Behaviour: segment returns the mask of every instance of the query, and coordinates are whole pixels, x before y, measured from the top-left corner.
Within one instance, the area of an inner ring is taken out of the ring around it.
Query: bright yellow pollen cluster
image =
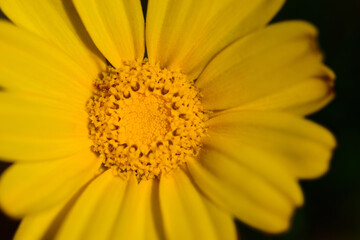
[[[121,120],[121,125],[122,129],[121,133],[126,136],[131,136],[132,141],[137,144],[142,144],[149,145],[156,140],[158,136],[164,135],[169,131],[170,127],[169,120],[170,110],[166,108],[165,101],[159,97],[152,95],[147,96],[140,94],[131,98],[126,103],[125,100],[119,108],[119,112]]]
[[[204,124],[206,117],[200,101],[199,93],[192,83],[182,73],[162,69],[157,65],[152,65],[145,61],[124,61],[120,67],[116,69],[110,67],[96,80],[94,93],[87,105],[87,110],[89,114],[89,129],[90,137],[93,142],[92,150],[102,158],[105,167],[114,169],[119,176],[127,177],[130,173],[134,173],[139,180],[158,178],[163,175],[197,157],[201,146],[201,139],[204,135],[206,130]]]

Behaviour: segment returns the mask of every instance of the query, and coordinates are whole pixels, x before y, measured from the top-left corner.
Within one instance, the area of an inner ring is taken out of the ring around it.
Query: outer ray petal
[[[26,240],[49,239],[55,239],[60,228],[64,220],[80,196],[91,182],[96,178],[94,177],[80,188],[77,192],[53,207],[40,212],[37,212],[26,216],[21,223],[15,235],[15,240]],[[103,172],[100,168],[96,175],[97,177]]]
[[[264,181],[287,197],[294,205],[302,205],[303,201],[303,195],[295,177],[290,173],[288,168],[281,165],[281,164],[275,157],[270,155],[270,154],[257,149],[256,146],[250,147],[240,142],[239,140],[228,136],[228,135],[211,132],[209,132],[209,137],[204,140],[204,148],[221,153],[228,158],[223,162],[218,161],[219,167],[224,168],[241,168],[240,171],[245,171],[252,176]],[[208,162],[203,162],[205,166]],[[216,162],[211,162],[212,164],[216,164]]]
[[[158,190],[159,184],[157,180],[142,181],[138,184],[136,179],[132,178],[129,183],[126,192],[118,217],[112,230],[110,239],[132,239],[137,240],[154,239],[165,239],[161,222],[159,205]]]
[[[83,105],[87,100],[91,93],[92,84],[91,77],[67,55],[52,44],[38,37],[20,29],[12,24],[4,21],[0,21],[0,51],[3,55],[0,59],[0,85],[7,91],[18,91],[32,93],[48,97],[62,101],[69,101],[73,104]]]
[[[107,239],[110,235],[113,226],[115,221],[118,216],[118,212],[121,206],[126,188],[127,182],[118,177],[115,177],[111,171],[106,171],[91,183],[79,198],[65,220],[57,236],[57,239]]]
[[[160,181],[160,198],[161,210],[163,218],[165,231],[167,239],[212,239],[217,239],[216,232],[215,232],[211,217],[201,196],[184,172],[179,170],[171,175],[162,177]]]
[[[71,0],[54,0],[50,1],[38,0],[1,0],[0,3],[2,11],[17,25],[37,34],[43,38],[52,42],[68,54],[82,66],[92,77],[96,77],[99,72],[104,69],[105,63],[103,58],[90,38],[81,22],[79,17],[75,10]]]
[[[310,78],[308,79],[304,79],[304,81],[281,91],[270,94],[256,100],[241,105],[237,107],[226,110],[226,112],[234,111],[249,110],[286,111],[298,115],[307,115],[315,112],[327,105],[334,98],[335,94],[333,90],[333,84],[331,80],[329,81],[325,79],[317,78]]]
[[[277,166],[282,166],[288,169],[289,173],[295,177],[300,178],[312,178],[320,176],[327,171],[332,152],[336,144],[334,137],[330,132],[318,125],[302,118],[284,113],[262,112],[252,112],[240,111],[220,115],[211,119],[207,123],[210,136],[205,142],[209,146],[220,151],[255,170],[257,168],[264,174],[266,170],[260,170],[261,166],[272,169],[280,178],[281,174],[281,169]]]
[[[251,226],[267,232],[274,233],[285,231],[288,227],[292,207],[290,203],[283,199],[276,192],[272,192],[265,184],[258,181],[251,177],[249,181],[244,182],[245,177],[241,176],[241,182],[234,174],[236,170],[238,175],[245,173],[247,177],[251,176],[244,171],[239,171],[239,169],[230,169],[231,173],[227,176],[223,174],[216,172],[211,172],[215,169],[207,170],[196,161],[191,161],[188,164],[191,175],[197,185],[206,196],[223,209],[233,214],[237,218]],[[207,159],[211,158],[221,161],[225,160],[224,156],[218,154],[214,151],[206,152],[202,157]],[[269,202],[266,202],[269,196]],[[272,201],[280,201],[278,202],[270,202]]]
[[[138,184],[136,179],[132,178],[128,181],[114,175],[112,171],[107,171],[99,177],[87,188],[71,210],[59,232],[57,239],[164,239],[159,231],[156,217],[159,216],[159,212],[153,212],[159,209],[155,206],[160,203],[152,196],[156,191],[157,185],[157,181],[144,181]]]
[[[52,99],[34,96],[30,94],[15,94],[2,92],[0,95],[0,156],[3,160],[16,161],[30,161],[64,157],[90,147],[90,140],[88,139],[87,118],[86,112],[58,101]]]
[[[256,32],[234,43],[214,58],[201,75],[196,83],[204,96],[203,103],[206,108],[214,110],[221,110],[235,107],[244,108],[253,108],[261,110],[284,110],[302,114],[309,114],[321,107],[333,97],[333,84],[334,74],[321,63],[322,57],[317,48],[315,42],[317,31],[313,26],[304,22],[293,21],[276,24]]]
[[[118,67],[122,60],[133,60],[139,58],[143,58],[145,49],[144,40],[144,20],[140,1],[134,1],[120,0],[116,1],[110,0],[73,0],[74,4],[86,28],[96,45],[113,66]]]
[[[234,240],[238,239],[237,237],[237,233],[235,223],[233,218],[231,214],[222,210],[209,200],[205,197],[203,197],[203,199],[210,215],[213,223],[214,224],[214,228],[217,234],[217,239],[226,240]]]
[[[22,221],[14,236],[14,240],[30,240],[49,239],[49,234],[51,231],[51,227],[54,222],[56,222],[56,219],[59,215],[68,201],[63,201],[63,202],[55,206],[50,209],[25,216]]]
[[[146,41],[149,59],[151,63],[159,62],[161,66],[171,69],[181,68],[181,70],[192,78],[196,78],[210,60],[221,50],[234,41],[259,28],[263,27],[271,19],[284,3],[284,0],[255,0],[251,1],[243,0],[226,0],[222,1],[212,0],[200,0],[196,1],[190,0],[175,1],[165,0],[149,0],[147,14],[146,37]]]
[[[96,156],[91,151],[85,151],[67,158],[44,162],[25,164],[16,164],[12,166],[2,175],[0,183],[0,203],[3,210],[8,214],[14,217],[19,218],[32,213],[38,212],[53,206],[64,200],[69,198],[73,195],[95,175],[100,164]]]

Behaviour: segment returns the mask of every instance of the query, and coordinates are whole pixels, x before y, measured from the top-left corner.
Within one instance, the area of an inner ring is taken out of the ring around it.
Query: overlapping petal
[[[200,76],[196,84],[204,95],[203,104],[207,109],[222,110],[231,108],[246,109],[287,111],[304,115],[311,113],[322,107],[333,98],[333,83],[334,75],[322,62],[322,56],[316,45],[317,30],[311,25],[300,21],[291,21],[273,25],[258,31],[234,43],[213,59]]]
[[[98,177],[89,185],[76,202],[66,218],[59,232],[58,239],[67,239],[71,238],[76,239],[99,239],[100,235],[105,240],[110,234],[115,221],[118,216],[118,212],[122,203],[127,184],[126,182],[119,178],[114,177],[111,171],[107,171]]]
[[[290,200],[265,181],[253,175],[245,169],[235,165],[229,165],[229,161],[225,156],[211,150],[203,153],[203,157],[209,164],[205,167],[196,162],[189,163],[189,168],[195,182],[204,194],[223,209],[231,213],[237,218],[243,222],[251,226],[266,232],[273,233],[277,233],[282,232],[288,229],[294,206]],[[215,165],[212,164],[216,161],[224,161],[227,166],[232,166],[234,169],[215,169]]]
[[[159,204],[158,201],[154,201],[153,194],[157,184],[157,181],[144,181],[138,184],[137,180],[133,177],[128,181],[118,177],[114,177],[113,171],[107,171],[93,181],[79,198],[72,209],[69,213],[60,229],[57,239],[155,239],[163,239],[157,223],[158,212],[155,212],[154,204]]]
[[[262,97],[248,103],[242,104],[237,107],[226,110],[226,112],[245,110],[255,110],[278,111],[292,113],[298,115],[309,115],[319,110],[328,104],[334,98],[335,94],[333,88],[333,81],[326,76],[325,78],[312,78],[304,79],[304,81],[286,89],[284,89]]]
[[[14,240],[29,240],[48,239],[52,239],[56,233],[58,228],[56,225],[60,224],[61,222],[62,215],[66,213],[67,204],[69,204],[69,200],[67,199],[52,208],[43,211],[30,214],[24,217],[19,226],[14,237]]]
[[[136,1],[120,0],[116,1],[110,0],[73,0],[74,4],[88,32],[98,48],[106,58],[114,67],[118,67],[123,60],[133,60],[138,58],[142,59],[145,53],[144,32],[144,19],[140,1]]]
[[[171,69],[175,69],[179,68],[192,79],[196,78],[210,60],[229,44],[251,32],[266,25],[284,3],[284,0],[225,0],[220,1],[216,0],[199,0],[195,1],[191,0],[174,1],[166,0],[149,0],[146,22],[146,42],[149,59],[151,63],[160,63],[161,66]]]
[[[83,186],[94,177],[100,165],[99,159],[90,151],[79,153],[66,158],[50,161],[34,163],[17,163],[5,171],[1,178],[0,185],[0,204],[2,209],[8,214],[14,217],[18,218],[44,210],[56,205],[62,201],[69,198],[73,195]]]
[[[329,166],[329,161],[336,144],[334,137],[328,130],[308,120],[286,113],[246,111],[239,111],[220,115],[211,119],[207,122],[210,137],[205,140],[205,144],[226,154],[233,157],[242,163],[256,170],[256,167],[264,173],[267,171],[268,181],[272,182],[271,178],[275,179],[286,175],[280,173],[280,166],[286,167],[283,172],[298,178],[311,178],[318,177],[326,172]],[[291,183],[287,179],[286,184]]]
[[[71,0],[54,0],[50,1],[36,0],[1,0],[0,3],[2,11],[17,25],[38,35],[52,43],[68,54],[76,61],[94,78],[96,77],[99,72],[103,70],[105,66],[105,62],[103,57],[94,44],[83,26]]]
[[[210,215],[206,206],[202,195],[198,191],[185,173],[179,170],[172,175],[163,177],[160,181],[160,197],[161,211],[163,218],[164,227],[167,239],[205,239],[217,239],[217,235]]]
[[[91,142],[88,138],[87,120],[87,116],[86,112],[49,98],[38,97],[33,95],[24,93],[20,94],[2,92],[0,95],[0,156],[2,160],[13,161],[30,161],[49,160],[69,156],[84,149],[89,150]]]
[[[222,240],[233,240],[238,239],[237,237],[238,235],[236,229],[235,222],[231,213],[227,212],[222,209],[221,209],[210,200],[208,198],[204,197],[203,198],[203,199],[208,210],[210,217],[211,218],[213,223],[214,229],[216,231],[217,239]]]
[[[155,239],[164,239],[163,227],[161,224],[161,218],[159,208],[159,201],[158,192],[159,184],[158,180],[141,181],[139,184],[133,175],[129,182],[126,194],[116,221],[114,225],[110,239],[132,239],[136,240]]]
[[[23,92],[31,93],[44,96],[61,101],[69,101],[73,104],[84,104],[90,96],[92,87],[92,77],[86,72],[72,59],[69,56],[54,45],[26,31],[21,29],[6,21],[0,21],[0,51],[2,55],[0,59],[0,84],[6,91]]]
[[[316,177],[322,174],[327,170],[331,153],[335,145],[335,140],[329,132],[316,124],[293,115],[283,113],[255,112],[238,111],[219,115],[206,122],[209,128],[208,136],[204,141],[204,149],[199,156],[200,162],[192,161],[188,163],[190,172],[194,180],[202,191],[212,200],[244,222],[263,231],[275,233],[285,231],[289,226],[289,222],[295,208],[303,203],[302,193],[295,179]]]

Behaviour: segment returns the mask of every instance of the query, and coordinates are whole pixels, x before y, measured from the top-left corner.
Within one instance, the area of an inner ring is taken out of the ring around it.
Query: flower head
[[[285,0],[259,0],[191,1],[149,0],[145,20],[140,1],[78,0],[31,1],[27,0],[0,0],[0,7],[13,23],[0,21],[0,86],[5,89],[0,94],[0,158],[14,163],[2,176],[0,183],[0,206],[10,216],[23,219],[14,238],[23,239],[237,239],[233,218],[237,218],[250,226],[266,232],[277,233],[288,229],[294,209],[304,203],[298,180],[318,177],[327,171],[335,141],[330,132],[304,118],[327,104],[334,96],[333,90],[334,73],[322,63],[322,55],[316,45],[317,31],[311,24],[300,21],[290,21],[266,26],[283,4]]]

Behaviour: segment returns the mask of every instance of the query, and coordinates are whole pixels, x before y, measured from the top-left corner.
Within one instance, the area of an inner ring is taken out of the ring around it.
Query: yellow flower
[[[335,141],[331,132],[303,118],[327,104],[334,97],[333,88],[334,73],[322,63],[322,56],[316,45],[317,30],[311,25],[301,21],[290,21],[266,26],[283,4],[285,0],[180,0],[149,0],[145,22],[140,1],[132,0],[56,0],[52,1],[14,0],[0,0],[0,7],[15,25],[5,21],[0,21],[0,86],[4,89],[0,94],[0,159],[14,163],[2,176],[0,186],[0,203],[3,210],[12,217],[23,219],[14,239],[237,239],[233,218],[237,218],[250,226],[266,232],[277,233],[287,230],[295,208],[303,204],[303,196],[297,180],[319,177],[327,171]]]

